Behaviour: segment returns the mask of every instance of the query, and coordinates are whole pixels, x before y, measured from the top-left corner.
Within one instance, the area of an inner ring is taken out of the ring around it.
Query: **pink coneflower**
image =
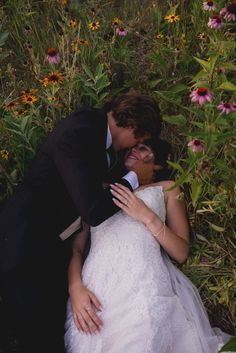
[[[219,67],[218,70],[219,75],[220,74],[224,74],[226,71],[227,70],[223,67]]]
[[[213,98],[212,94],[211,94],[207,88],[203,87],[199,87],[198,89],[193,91],[190,95],[192,103],[193,102],[197,102],[201,105],[203,105],[206,101],[211,102]]]
[[[48,63],[55,65],[53,64],[58,64],[60,61],[60,57],[55,48],[48,48],[47,52],[46,61],[50,62]]]
[[[220,17],[218,16],[220,15],[215,14],[217,15],[212,16],[214,17],[209,18],[208,25],[208,27],[212,28],[217,29],[221,28],[223,25],[223,23]]]
[[[192,152],[203,152],[204,146],[204,142],[198,139],[194,139],[190,141],[187,145],[187,146],[191,148]]]
[[[236,19],[236,2],[232,2],[232,3],[226,6],[220,11],[220,15],[223,16],[226,21],[232,21],[230,20],[235,21]]]
[[[203,9],[207,11],[214,11],[216,8],[214,1],[206,1],[204,2],[203,3]]]
[[[117,27],[116,29],[116,33],[120,36],[126,36],[128,33],[128,31],[121,27]]]
[[[221,102],[217,107],[217,109],[222,111],[222,113],[229,114],[231,112],[236,110],[236,105],[233,103],[225,102]]]

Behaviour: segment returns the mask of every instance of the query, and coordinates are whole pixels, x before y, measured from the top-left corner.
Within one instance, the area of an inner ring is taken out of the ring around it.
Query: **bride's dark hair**
[[[172,148],[170,144],[170,143],[165,140],[158,138],[157,139],[153,139],[145,142],[152,150],[154,154],[155,158],[155,164],[163,166],[162,167],[162,169],[157,172],[156,177],[156,182],[159,181],[171,179],[172,176],[173,178],[173,171],[169,164],[168,165],[167,161],[173,161],[173,157]]]

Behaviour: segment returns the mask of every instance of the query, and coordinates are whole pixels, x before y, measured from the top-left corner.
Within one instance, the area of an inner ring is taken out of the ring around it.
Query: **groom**
[[[44,143],[33,161],[29,171],[8,202],[0,217],[0,295],[8,309],[9,320],[15,324],[18,334],[24,345],[25,353],[63,353],[63,329],[67,291],[66,271],[70,255],[70,238],[63,243],[58,234],[65,234],[65,229],[70,230],[70,226],[80,215],[84,221],[93,226],[98,225],[119,210],[112,201],[110,191],[101,186],[108,171],[112,166],[115,152],[129,148],[153,136],[159,136],[161,129],[161,120],[158,105],[151,97],[132,92],[115,98],[102,109],[81,109],[60,122]],[[116,180],[132,189],[141,184],[151,181],[153,170],[145,169],[145,165],[137,165],[136,169]]]

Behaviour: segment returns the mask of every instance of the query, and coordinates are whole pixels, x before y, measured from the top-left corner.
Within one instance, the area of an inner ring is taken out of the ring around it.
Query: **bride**
[[[72,257],[69,269],[69,299],[66,324],[65,343],[67,353],[216,353],[230,337],[218,329],[211,328],[207,315],[196,288],[170,261],[169,256],[180,264],[187,259],[189,248],[189,231],[185,208],[179,187],[174,187],[174,181],[166,180],[136,189],[133,194],[128,188],[118,184],[110,185],[114,202],[121,210],[98,226],[91,228],[91,246],[89,254],[82,268],[82,255],[90,229],[86,224],[83,231],[75,238]],[[124,163],[129,170],[137,160],[143,160],[147,163],[155,163],[162,152],[154,153],[155,146],[139,144],[127,153]]]

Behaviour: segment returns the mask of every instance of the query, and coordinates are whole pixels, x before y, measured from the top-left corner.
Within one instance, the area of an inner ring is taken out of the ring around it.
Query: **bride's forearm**
[[[145,223],[146,227],[148,228],[155,238],[169,255],[175,260],[179,263],[183,263],[186,259],[188,255],[189,250],[189,246],[188,242],[176,234],[166,225],[160,219],[156,214],[150,220]]]
[[[79,288],[83,286],[82,277],[81,279],[82,265],[82,257],[80,253],[75,253],[77,254],[73,254],[69,265],[68,272],[68,289],[70,294],[74,289],[78,290]]]
[[[68,288],[70,295],[74,289],[77,291],[83,286],[82,278],[81,277],[82,267],[82,263],[83,251],[84,251],[89,234],[89,226],[83,223],[83,228],[80,232],[75,235],[72,246],[72,255],[68,270]]]

